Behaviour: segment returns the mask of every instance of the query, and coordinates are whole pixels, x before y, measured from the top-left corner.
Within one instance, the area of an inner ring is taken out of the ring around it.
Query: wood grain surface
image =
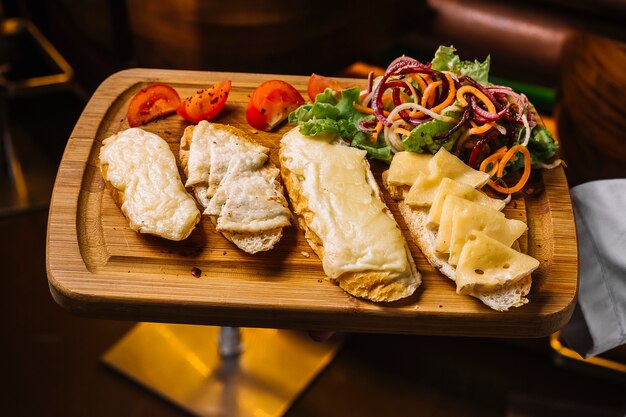
[[[270,133],[254,131],[245,121],[245,107],[254,88],[265,80],[276,78],[290,82],[306,96],[307,77],[281,75],[133,69],[114,74],[101,85],[87,105],[69,139],[57,176],[49,214],[46,261],[49,286],[56,301],[71,312],[85,316],[138,321],[172,322],[237,326],[335,330],[361,332],[509,337],[540,337],[552,333],[567,323],[572,312],[577,288],[577,243],[568,187],[562,168],[543,172],[539,182],[544,191],[533,197],[518,197],[505,209],[507,216],[527,221],[530,229],[521,240],[522,248],[540,261],[540,267],[534,273],[529,305],[506,312],[493,311],[474,298],[456,295],[454,283],[433,269],[408,237],[409,245],[423,277],[423,284],[412,297],[396,303],[377,304],[353,298],[325,277],[319,260],[308,246],[301,231],[295,226],[286,229],[284,237],[272,251],[251,255],[244,253],[214,231],[212,224],[204,219],[186,241],[174,242],[133,232],[106,189],[97,164],[98,153],[103,139],[128,127],[126,112],[128,103],[137,90],[151,83],[164,82],[176,88],[183,98],[222,79],[232,79],[232,90],[226,106],[216,121],[233,125],[248,132],[271,150],[271,158],[278,165],[277,148],[280,137],[294,126],[285,124]],[[177,156],[181,134],[188,124],[175,114],[143,127],[165,138]],[[386,199],[402,229],[405,229],[393,200]],[[373,170],[378,177],[384,166],[373,162]],[[201,277],[194,277],[190,271],[195,267],[202,271]]]

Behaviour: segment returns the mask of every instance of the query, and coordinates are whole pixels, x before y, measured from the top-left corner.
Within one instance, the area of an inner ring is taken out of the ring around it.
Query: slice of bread
[[[305,237],[310,246],[322,261],[327,275],[336,280],[341,288],[351,295],[376,302],[389,302],[398,300],[412,295],[421,283],[421,276],[417,269],[407,244],[384,201],[380,190],[371,172],[367,159],[363,158],[363,167],[366,173],[366,180],[369,194],[382,203],[382,213],[392,219],[388,233],[396,233],[396,228],[403,245],[398,246],[402,256],[406,260],[405,269],[401,271],[396,269],[374,266],[344,270],[334,276],[329,273],[326,266],[327,257],[335,257],[335,248],[330,254],[323,237],[314,231],[316,227],[330,227],[329,234],[339,234],[344,232],[333,228],[339,218],[332,215],[332,210],[346,207],[338,201],[350,195],[348,191],[332,195],[333,207],[329,213],[323,214],[316,212],[304,191],[306,178],[288,167],[284,138],[281,144],[279,156],[281,163],[281,174],[300,227],[304,232]],[[299,135],[296,128],[286,135]],[[325,189],[325,184],[323,173],[319,179]],[[352,213],[356,220],[362,213]],[[339,142],[333,142],[333,146],[344,146]],[[326,155],[331,158],[330,154]]]
[[[393,197],[399,200],[398,207],[412,238],[432,266],[438,269],[443,274],[455,282],[456,274],[456,268],[448,263],[446,259],[435,251],[435,232],[428,225],[429,221],[428,216],[429,208],[412,208],[402,201],[403,194],[403,187],[392,186],[386,182],[386,171],[383,175],[383,183]],[[471,294],[490,308],[499,311],[506,311],[513,307],[520,307],[528,302],[527,294],[530,290],[532,282],[530,274],[520,280],[506,284],[496,290],[487,293]]]
[[[279,177],[279,171],[269,159],[269,149],[262,146],[241,130],[231,126],[202,121],[198,125],[188,126],[185,130],[181,139],[179,157],[182,166],[188,179],[186,185],[192,189],[197,200],[204,209],[204,215],[210,219],[217,231],[242,250],[251,254],[272,249],[280,240],[283,235],[283,228],[291,224],[291,216]],[[230,148],[222,149],[224,144]],[[219,148],[220,155],[216,157]],[[258,208],[262,202],[262,209]]]
[[[100,168],[106,186],[111,192],[113,199],[120,208],[129,222],[130,229],[143,233],[150,234],[177,241],[187,238],[200,220],[200,213],[193,198],[187,192],[181,180],[174,155],[166,141],[157,135],[138,128],[130,128],[105,139],[99,153]]]

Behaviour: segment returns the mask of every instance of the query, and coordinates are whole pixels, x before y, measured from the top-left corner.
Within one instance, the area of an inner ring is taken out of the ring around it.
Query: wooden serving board
[[[493,311],[474,298],[455,294],[455,284],[432,268],[405,233],[424,282],[412,297],[396,303],[377,304],[351,297],[324,275],[320,261],[308,246],[301,230],[294,226],[286,229],[283,239],[272,251],[252,255],[246,254],[215,232],[210,222],[204,219],[186,241],[174,242],[134,232],[104,186],[97,162],[102,140],[128,127],[126,112],[129,101],[139,88],[161,81],[172,86],[184,97],[224,79],[232,79],[232,90],[226,106],[215,122],[233,125],[248,132],[271,149],[271,156],[277,165],[277,146],[282,135],[294,126],[286,124],[269,133],[255,131],[245,122],[245,110],[250,94],[262,81],[278,78],[291,83],[305,95],[308,77],[258,74],[132,69],[114,74],[101,85],[87,105],[71,134],[58,172],[50,208],[47,242],[47,270],[50,289],[56,301],[71,312],[92,317],[115,319],[254,327],[291,328],[307,330],[328,329],[343,331],[505,337],[541,337],[556,331],[567,322],[572,312],[577,288],[577,244],[568,186],[562,168],[543,172],[544,192],[536,197],[518,198],[506,208],[507,216],[528,221],[529,231],[521,240],[522,248],[540,261],[540,268],[534,273],[529,305],[506,312]],[[176,115],[147,124],[144,128],[165,138],[176,156],[182,131],[189,124]],[[404,230],[395,202],[387,198],[389,206]],[[373,171],[379,178],[384,166],[373,162]],[[191,274],[192,267],[202,270],[200,278]]]

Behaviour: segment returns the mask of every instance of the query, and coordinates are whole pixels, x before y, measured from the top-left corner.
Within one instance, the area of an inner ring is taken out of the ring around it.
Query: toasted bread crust
[[[417,269],[407,244],[405,247],[410,268],[409,272],[401,273],[386,271],[374,271],[346,272],[339,276],[336,280],[341,288],[351,295],[376,302],[389,302],[398,300],[412,295],[421,282],[421,276]],[[324,248],[322,240],[309,226],[315,217],[315,213],[309,210],[307,199],[301,192],[302,188],[298,176],[281,164],[281,175],[300,229],[304,232],[305,237],[310,246],[320,259],[324,259]],[[364,160],[368,174],[368,181],[376,197],[384,203],[382,195],[369,167],[369,163]],[[284,162],[283,149],[281,145],[279,156],[280,161]],[[393,218],[387,207],[386,213]]]

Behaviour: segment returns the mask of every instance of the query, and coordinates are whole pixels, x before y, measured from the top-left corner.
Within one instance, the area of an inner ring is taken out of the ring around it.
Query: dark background
[[[286,1],[262,2],[234,0],[230,2],[109,0],[35,0],[31,1],[4,1],[3,16],[30,19],[75,69],[72,83],[39,91],[7,96],[8,129],[29,182],[29,204],[14,210],[15,195],[2,171],[1,200],[5,208],[0,218],[0,253],[3,270],[2,335],[3,414],[14,416],[79,416],[88,415],[177,416],[186,414],[101,364],[100,358],[134,323],[87,319],[70,315],[54,303],[47,288],[45,257],[46,211],[54,179],[68,136],[88,99],[105,77],[124,68],[143,67],[300,74],[353,75],[352,63],[361,62],[382,67],[402,53],[427,61],[439,44],[454,44],[465,58],[492,56],[492,74],[505,81],[519,84],[549,117],[560,102],[564,46],[573,34],[590,33],[620,44],[626,37],[624,2],[613,1],[569,2],[556,0],[523,2],[467,1],[396,2]],[[290,416],[347,415],[509,416],[522,415],[622,416],[626,407],[626,378],[596,366],[582,365],[557,357],[547,339],[515,340],[358,334],[350,337],[339,355],[286,414]],[[624,355],[617,351],[610,353],[623,361]],[[36,59],[23,47],[28,59]]]

